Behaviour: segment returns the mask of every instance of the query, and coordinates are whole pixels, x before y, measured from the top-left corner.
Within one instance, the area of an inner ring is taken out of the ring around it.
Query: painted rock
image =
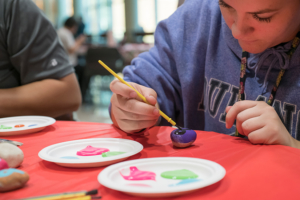
[[[196,140],[197,136],[196,132],[193,130],[185,128],[180,129],[176,129],[171,132],[171,138],[173,145],[180,148],[184,148],[189,146]]]
[[[0,158],[0,170],[6,169],[10,168],[9,167],[6,161],[5,160]]]
[[[24,157],[24,155],[21,149],[14,145],[9,143],[0,143],[0,158],[5,160],[10,168],[15,168],[19,166],[20,166],[23,161]]]
[[[29,179],[29,175],[26,172],[12,168],[8,168],[10,169],[5,169],[0,171],[0,192],[4,192],[14,190],[22,187],[26,184]]]

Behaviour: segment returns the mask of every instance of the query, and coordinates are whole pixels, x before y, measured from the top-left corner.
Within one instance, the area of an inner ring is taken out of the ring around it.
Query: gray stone
[[[0,143],[0,158],[5,160],[10,168],[15,168],[19,166],[20,166],[23,161],[24,157],[24,155],[21,149],[14,145],[9,143]]]

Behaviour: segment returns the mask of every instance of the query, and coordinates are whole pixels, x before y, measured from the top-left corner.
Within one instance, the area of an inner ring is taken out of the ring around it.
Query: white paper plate
[[[13,117],[1,118],[0,121],[0,136],[9,136],[26,134],[33,133],[43,130],[45,127],[51,125],[56,122],[56,120],[50,117],[42,116],[19,116],[17,117]],[[14,127],[18,125],[22,125],[22,127]]]
[[[89,139],[86,139],[70,141],[56,144],[47,147],[41,150],[38,155],[42,159],[51,162],[53,162],[61,166],[78,168],[87,167],[96,167],[103,166],[118,162],[124,160],[129,157],[140,152],[144,148],[141,144],[135,141],[125,139],[111,138],[93,138]],[[107,148],[111,152],[126,152],[122,154],[109,157],[102,157],[102,155],[88,156],[78,156],[76,152],[85,148],[89,145],[93,147],[100,148]]]
[[[195,158],[177,157],[161,157],[159,158],[150,158],[127,161],[109,166],[102,171],[98,176],[98,181],[103,185],[111,189],[117,190],[131,195],[145,197],[165,197],[182,195],[215,183],[221,180],[225,175],[226,171],[222,166],[214,162],[207,160]],[[168,179],[161,177],[161,173],[167,171],[181,170],[183,169],[190,170],[199,176],[195,179],[188,179],[191,183],[178,184],[181,180]],[[136,167],[139,169],[137,170],[154,172],[156,175],[156,180],[125,180],[120,173],[124,175],[129,175],[130,172],[129,167]]]

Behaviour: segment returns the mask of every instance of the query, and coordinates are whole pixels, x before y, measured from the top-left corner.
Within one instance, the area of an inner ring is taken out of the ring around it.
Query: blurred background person
[[[84,34],[85,25],[83,21],[82,17],[79,17],[77,24],[78,27],[76,32],[75,37],[76,38],[82,35],[83,34]]]
[[[74,17],[69,17],[65,22],[63,27],[60,28],[57,32],[60,39],[62,43],[64,48],[68,54],[69,56],[69,60],[72,65],[75,69],[75,72],[78,78],[79,85],[81,86],[82,84],[83,75],[84,71],[84,66],[80,65],[78,65],[78,55],[86,52],[86,48],[83,45],[87,37],[83,34],[79,35],[76,39],[74,35],[77,33],[78,29],[78,24]]]
[[[57,119],[72,120],[72,112],[77,110],[81,103],[81,98],[77,80],[73,68],[69,63],[67,54],[59,42],[57,34],[53,26],[36,5],[30,0],[0,0],[0,27],[1,31],[0,38],[0,117],[4,117],[28,115],[40,115],[53,117]]]

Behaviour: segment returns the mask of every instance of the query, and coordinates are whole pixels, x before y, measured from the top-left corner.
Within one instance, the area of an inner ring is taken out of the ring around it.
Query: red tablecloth
[[[134,140],[139,142],[144,146],[144,150],[138,154],[131,157],[127,160],[134,159],[156,157],[176,156],[201,158],[211,160],[220,164],[226,169],[226,174],[223,180],[213,185],[203,188],[184,196],[180,196],[172,199],[199,199],[203,200],[208,199],[249,199],[253,200],[264,199],[285,199],[289,200],[294,199],[300,199],[300,150],[288,147],[277,145],[253,145],[246,140],[212,132],[197,131],[198,137],[194,146],[186,149],[173,149],[169,135],[172,129],[169,127],[157,127],[150,129],[148,133],[143,136],[136,136],[128,135],[109,124],[105,124],[81,122],[65,122],[59,121],[40,132],[32,134],[5,138],[22,142],[24,145],[20,148],[24,151],[25,158],[23,163],[19,169],[23,170],[29,173],[30,179],[25,187],[15,191],[4,193],[0,193],[0,199],[4,200],[31,197],[39,195],[76,191],[98,189],[99,193],[103,196],[102,200],[127,199],[142,199],[138,197],[133,197],[117,191],[112,190],[100,185],[97,180],[98,175],[104,167],[79,169],[77,168],[65,168],[49,162],[41,160],[38,156],[38,152],[45,147],[57,143],[73,140],[89,138],[124,138]]]

